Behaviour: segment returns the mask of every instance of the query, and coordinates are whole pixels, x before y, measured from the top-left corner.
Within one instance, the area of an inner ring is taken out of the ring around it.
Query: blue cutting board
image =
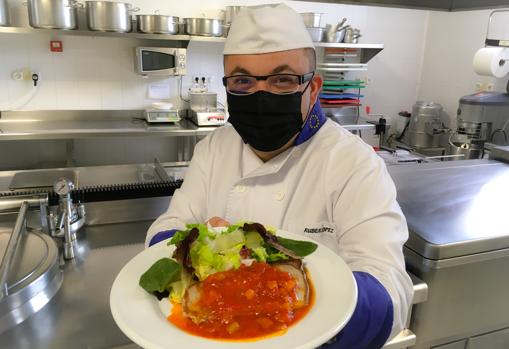
[[[351,98],[361,98],[365,96],[363,95],[351,93],[333,94],[323,94],[323,93],[319,95],[320,98],[327,99],[332,99]]]

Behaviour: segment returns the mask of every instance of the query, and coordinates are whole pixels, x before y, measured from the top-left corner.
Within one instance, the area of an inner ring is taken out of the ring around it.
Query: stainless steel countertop
[[[63,176],[67,176],[72,173],[71,179],[77,187],[83,188],[84,187],[120,184],[147,183],[160,180],[155,170],[154,164],[128,164],[124,165],[113,165],[82,167],[66,168],[60,168],[36,170],[0,171],[0,192],[9,191],[13,185],[13,181],[17,176],[22,175],[27,183],[43,178],[46,180],[53,178],[53,181]],[[189,162],[166,162],[161,164],[169,176],[177,179],[181,179]],[[31,189],[27,185],[26,189]]]
[[[109,292],[114,279],[120,270],[129,260],[143,249],[143,242],[146,231],[151,221],[89,226],[78,233],[79,241],[79,257],[63,266],[64,274],[63,284],[53,299],[42,309],[19,325],[0,335],[0,341],[2,349],[35,349],[80,348],[87,349],[112,348],[132,343],[115,324],[109,309]]]
[[[62,348],[91,349],[140,349],[134,344],[120,331],[114,321],[109,308],[109,293],[115,277],[124,265],[143,249],[143,243],[146,231],[152,220],[136,221],[142,216],[155,216],[165,209],[169,198],[148,199],[95,203],[88,206],[87,213],[93,219],[78,234],[79,245],[77,258],[70,262],[61,262],[64,273],[63,284],[55,296],[46,306],[19,325],[0,335],[1,349],[58,349]],[[407,348],[415,343],[415,335],[406,329],[384,347],[396,349]],[[419,303],[426,299],[427,289],[420,279],[413,277],[415,294],[413,303]],[[4,216],[0,215],[0,231],[12,228],[12,221],[3,221]],[[32,213],[29,226],[38,219],[36,213]]]
[[[143,121],[143,110],[105,111],[84,110],[80,111],[64,110],[56,111],[0,112],[0,140],[32,140],[55,139],[68,139],[102,137],[128,136],[203,136],[213,131],[216,127],[199,127],[187,119],[182,119],[178,124],[149,124]]]
[[[411,164],[403,166],[388,166],[389,171],[395,182],[398,193],[398,201],[406,217],[410,231],[410,237],[406,246],[426,258],[436,260],[478,254],[484,252],[501,250],[509,248],[509,220],[507,219],[509,194],[509,164],[490,160],[464,160],[462,161],[429,163],[425,164]]]
[[[100,202],[87,204],[87,225],[78,232],[79,245],[77,260],[63,264],[64,278],[62,286],[53,299],[40,311],[16,327],[0,335],[1,348],[10,349],[55,349],[59,348],[98,349],[114,348],[131,349],[138,348],[119,329],[115,324],[109,309],[109,292],[114,279],[120,270],[131,258],[142,250],[144,238],[148,227],[154,218],[166,210],[169,202],[167,196],[158,198]],[[88,167],[62,170],[77,172],[77,183],[82,186],[102,184],[131,183],[140,178],[140,172],[150,175],[153,171],[153,164],[139,164],[137,165]],[[409,331],[405,331],[385,346],[392,349],[412,346],[416,337]],[[415,293],[413,303],[423,302],[427,296],[427,289],[420,279],[413,278]],[[10,181],[18,171],[0,172],[0,191],[9,185]],[[15,217],[5,220],[6,215],[0,215],[0,230],[11,230]],[[34,225],[38,217],[33,212],[28,226]],[[35,174],[39,171],[21,171]]]

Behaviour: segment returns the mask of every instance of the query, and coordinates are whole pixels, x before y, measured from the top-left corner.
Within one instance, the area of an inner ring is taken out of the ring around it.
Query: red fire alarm
[[[53,52],[63,52],[63,48],[62,41],[52,41],[54,40],[50,41],[50,51]]]

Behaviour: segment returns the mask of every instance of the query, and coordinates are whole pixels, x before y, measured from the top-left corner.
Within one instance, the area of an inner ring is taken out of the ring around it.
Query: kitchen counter
[[[159,124],[148,124],[143,118],[143,110],[105,111],[71,111],[62,110],[58,111],[0,112],[0,140],[33,140],[56,139],[68,139],[102,137],[131,136],[204,136],[213,131],[216,127],[199,127],[187,119],[182,119],[179,123]]]
[[[429,296],[426,302],[417,305],[412,311],[411,329],[416,335],[415,349],[443,348],[472,349],[508,349],[509,325],[507,295],[509,291],[509,279],[506,274],[509,263],[509,221],[507,217],[507,201],[509,197],[509,164],[492,160],[474,160],[452,161],[387,167],[397,188],[398,201],[407,220],[409,229],[409,238],[404,247],[405,260],[407,269],[425,282],[429,288]]]

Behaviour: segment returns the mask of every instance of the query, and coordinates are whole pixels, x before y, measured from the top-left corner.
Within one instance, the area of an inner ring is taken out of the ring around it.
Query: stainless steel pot
[[[185,18],[185,30],[188,35],[208,36],[212,36],[219,37],[223,35],[223,31],[224,25],[222,20],[205,18]]]
[[[348,28],[347,28],[345,33],[344,40],[342,40],[346,43],[358,43],[358,39],[362,36],[359,29],[351,28],[352,27]]]
[[[324,37],[326,42],[335,43],[339,43],[343,42],[345,36],[346,30],[350,27],[349,25],[339,28],[336,30],[329,25],[327,25],[326,30],[325,36]]]
[[[352,39],[351,43],[356,44],[360,43],[359,42],[359,38],[363,35],[357,34],[359,35],[354,35]]]
[[[324,39],[325,32],[325,28],[319,28],[311,27],[307,27],[307,31],[308,31],[313,42],[322,42]]]
[[[301,13],[304,23],[306,27],[321,27],[321,21],[322,13]]]
[[[6,0],[0,0],[0,26],[9,26],[10,24],[9,18],[9,14]]]
[[[132,29],[131,12],[139,11],[139,8],[133,8],[131,4],[122,2],[104,1],[86,1],[87,17],[87,23],[90,30],[97,31],[130,32]]]
[[[78,25],[77,16],[77,7],[84,6],[75,0],[28,0],[27,4],[28,8],[29,22],[30,26],[36,28],[59,29],[68,30],[77,29]]]
[[[137,15],[137,31],[144,33],[169,34],[177,34],[179,31],[179,17],[162,15],[156,14],[151,15]]]

